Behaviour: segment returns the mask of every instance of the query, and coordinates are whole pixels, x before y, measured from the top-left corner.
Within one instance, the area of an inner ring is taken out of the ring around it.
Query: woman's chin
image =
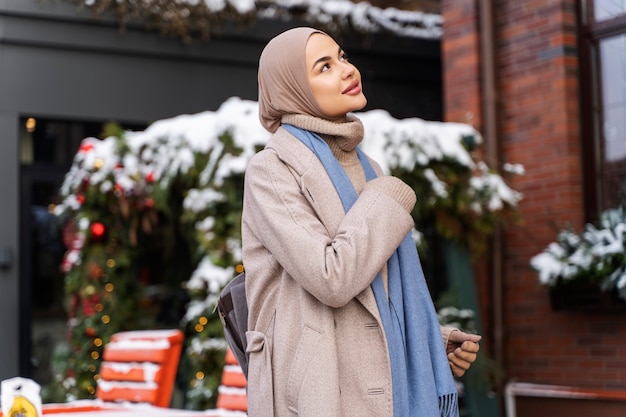
[[[363,109],[367,104],[367,100],[365,96],[363,94],[362,97],[362,103],[359,107],[354,109],[353,111],[359,111]]]

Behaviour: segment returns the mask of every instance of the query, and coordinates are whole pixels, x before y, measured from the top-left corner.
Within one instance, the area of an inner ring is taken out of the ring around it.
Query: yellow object
[[[6,417],[39,417],[36,408],[27,398],[20,396],[15,397],[12,405]]]

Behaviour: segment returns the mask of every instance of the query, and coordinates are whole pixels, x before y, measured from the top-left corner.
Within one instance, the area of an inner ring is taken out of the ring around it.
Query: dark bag
[[[225,337],[230,348],[237,359],[240,366],[246,378],[248,373],[248,363],[246,351],[246,338],[248,311],[245,288],[245,272],[242,272],[229,282],[222,290],[218,300],[217,307],[224,329]]]

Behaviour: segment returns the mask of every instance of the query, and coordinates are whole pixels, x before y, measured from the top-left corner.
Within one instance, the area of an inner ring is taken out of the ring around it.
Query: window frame
[[[626,12],[613,18],[596,22],[593,18],[594,0],[578,0],[579,52],[579,65],[581,89],[580,97],[581,127],[583,152],[582,161],[583,165],[584,201],[586,212],[586,221],[591,222],[597,218],[601,211],[609,207],[603,207],[603,175],[602,152],[601,147],[604,141],[604,133],[602,128],[604,117],[602,94],[601,65],[599,53],[600,42],[605,39],[621,35],[626,36]]]

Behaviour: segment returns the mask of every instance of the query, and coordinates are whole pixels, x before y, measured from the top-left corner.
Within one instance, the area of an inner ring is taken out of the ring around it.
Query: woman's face
[[[361,109],[366,105],[367,101],[362,91],[361,76],[357,68],[349,62],[345,53],[331,37],[318,33],[314,33],[309,37],[306,47],[306,64],[308,81],[314,98],[321,109],[329,118],[344,118],[347,113]]]

